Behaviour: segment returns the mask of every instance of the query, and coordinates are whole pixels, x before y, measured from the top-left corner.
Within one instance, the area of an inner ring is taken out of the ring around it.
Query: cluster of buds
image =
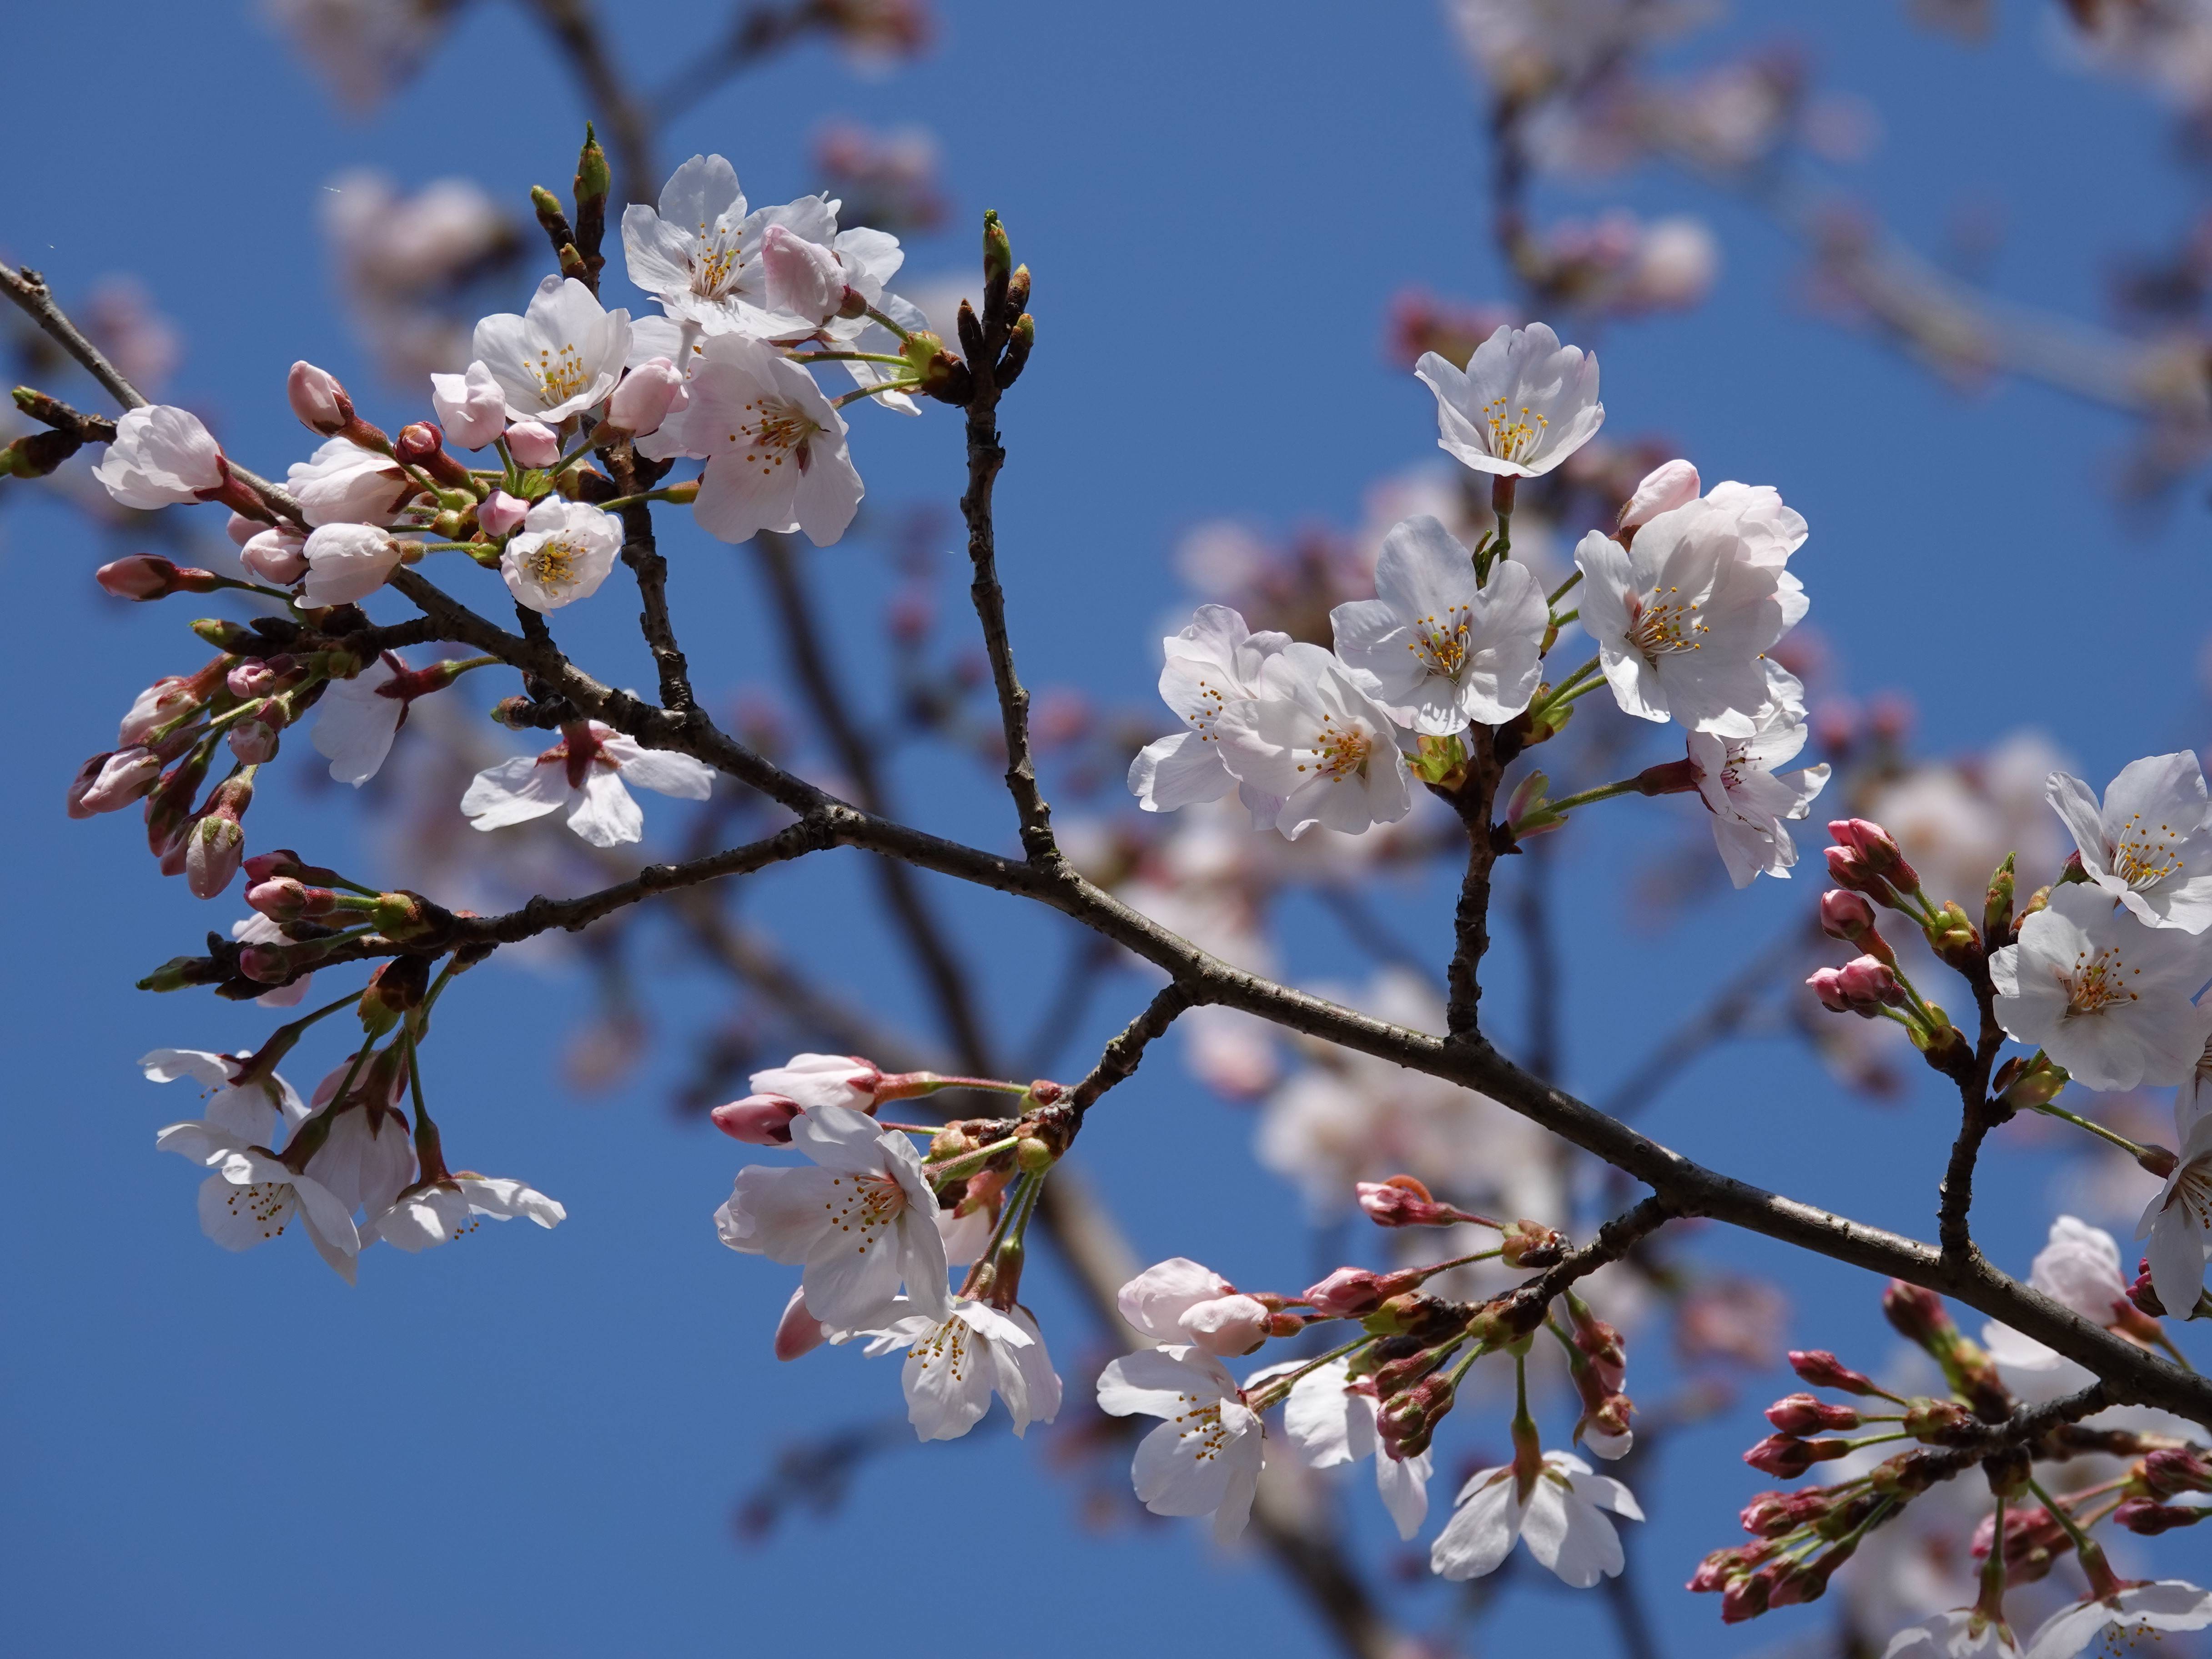
[[[1624,1455],[1632,1443],[1633,1402],[1625,1392],[1626,1359],[1625,1342],[1617,1328],[1596,1317],[1579,1297],[1570,1291],[1565,1297],[1572,1335],[1567,1350],[1571,1376],[1583,1407],[1574,1437],[1608,1456]]]
[[[1825,1008],[1869,1018],[1887,1018],[1902,1025],[1934,1068],[1953,1073],[1972,1064],[1972,1047],[1941,1008],[1922,996],[1905,976],[1893,949],[1877,927],[1876,905],[1898,911],[1919,928],[1939,959],[1965,972],[1979,971],[1984,957],[1984,935],[1954,902],[1936,907],[1921,892],[1920,879],[1886,829],[1866,819],[1833,821],[1828,827],[1836,843],[1826,850],[1829,873],[1838,884],[1820,900],[1820,922],[1824,933],[1856,946],[1862,954],[1840,967],[1820,967],[1805,981]],[[2009,858],[1998,873],[2005,884],[2005,925],[2009,927]]]

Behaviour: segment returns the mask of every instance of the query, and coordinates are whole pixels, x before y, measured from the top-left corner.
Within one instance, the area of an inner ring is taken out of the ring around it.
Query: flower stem
[[[862,386],[830,400],[832,407],[840,409],[858,399],[889,392],[902,392],[918,388],[921,383],[917,378],[881,382],[872,386]]]
[[[802,363],[826,362],[856,362],[907,367],[907,360],[901,356],[876,353],[826,350],[804,354],[797,353],[785,353],[788,361]]]
[[[2147,1149],[2132,1140],[2085,1117],[2050,1103],[2035,1105],[2032,1109],[2070,1123],[2081,1129],[2105,1140],[2134,1157],[2140,1158]]]
[[[1556,605],[1558,602],[1577,586],[1583,579],[1583,572],[1578,568],[1547,596],[1547,605]]]
[[[1245,1403],[1255,1412],[1263,1410],[1285,1398],[1299,1380],[1332,1361],[1347,1356],[1376,1340],[1372,1334],[1363,1334],[1299,1366],[1297,1370],[1269,1379],[1255,1394],[1246,1398]]]
[[[924,1163],[924,1174],[934,1185],[942,1185],[945,1181],[974,1174],[998,1155],[1016,1146],[1020,1137],[1010,1136],[1002,1139],[940,1164]]]
[[[866,307],[866,315],[885,328],[902,342],[911,337],[908,330],[877,307],[872,305]],[[903,361],[893,359],[886,361]]]

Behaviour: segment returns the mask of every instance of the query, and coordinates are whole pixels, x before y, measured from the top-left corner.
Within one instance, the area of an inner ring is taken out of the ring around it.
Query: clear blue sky
[[[896,1364],[838,1352],[778,1368],[766,1351],[787,1276],[722,1250],[708,1226],[739,1149],[665,1109],[676,1045],[612,1098],[565,1093],[557,1051],[590,992],[580,975],[488,969],[441,1018],[441,1118],[480,1168],[526,1176],[570,1207],[557,1233],[509,1226],[426,1258],[374,1260],[349,1292],[301,1249],[228,1258],[197,1236],[190,1170],[150,1146],[190,1098],[137,1079],[144,1048],[250,1045],[265,1018],[197,994],[152,1000],[129,982],[220,920],[146,863],[133,815],[67,823],[60,791],[140,684],[194,656],[173,607],[122,611],[90,584],[100,548],[75,520],[10,490],[1,563],[22,690],[8,784],[18,811],[7,987],[17,1183],[1,1214],[0,1599],[21,1651],[200,1655],[292,1640],[348,1656],[411,1642],[556,1655],[940,1644],[988,1620],[1015,1652],[1322,1652],[1269,1570],[1177,1524],[1085,1530],[1079,1486],[1002,1431],[872,1462],[838,1513],[738,1547],[727,1510],[786,1439],[896,1411]],[[1018,649],[1032,679],[1145,707],[1175,537],[1200,518],[1348,521],[1376,476],[1434,456],[1428,394],[1381,357],[1383,309],[1401,286],[1494,296],[1473,91],[1431,8],[1131,3],[1102,8],[951,3],[937,55],[887,79],[857,81],[818,48],[787,58],[685,117],[665,151],[729,154],[757,202],[810,188],[806,143],[826,114],[937,132],[961,229],[915,250],[912,271],[964,263],[975,215],[997,206],[1036,274],[1038,356],[1006,408],[1001,537]],[[1804,309],[1793,249],[1750,216],[1672,177],[1544,191],[1547,214],[1609,202],[1709,212],[1727,248],[1719,289],[1696,316],[1614,329],[1601,343],[1615,428],[1674,433],[1708,477],[1775,483],[1814,526],[1800,566],[1855,690],[1905,689],[1939,751],[2040,722],[2099,783],[2135,754],[2200,743],[2208,574],[2201,481],[2157,524],[2127,521],[2104,489],[2127,425],[2033,387],[1963,398]],[[176,395],[218,416],[231,452],[270,471],[307,450],[281,394],[295,356],[337,369],[379,419],[416,410],[372,381],[337,310],[312,219],[324,179],[364,163],[416,182],[463,173],[510,197],[568,175],[583,107],[512,9],[472,7],[423,77],[368,122],[345,119],[245,7],[119,4],[46,9],[9,34],[15,157],[0,252],[44,269],[65,296],[110,271],[143,276],[190,342]],[[1916,32],[1885,4],[1786,10],[1818,71],[1878,108],[1887,140],[1849,183],[1925,247],[1960,204],[1996,204],[2008,230],[1995,280],[2020,299],[2089,310],[2117,250],[2173,234],[2192,202],[2144,100],[2055,65],[2032,7],[1978,52]],[[1705,1062],[1651,1117],[1655,1133],[1747,1176],[1917,1233],[1929,1230],[1945,1115],[1932,1091],[1882,1114],[1847,1102],[1794,1048],[1767,1042]],[[1296,1281],[1310,1260],[1290,1194],[1248,1161],[1249,1122],[1158,1064],[1093,1124],[1081,1154],[1148,1256],[1188,1252],[1254,1284]],[[1765,884],[1666,938],[1622,937],[1619,872],[1593,866],[1574,899],[1571,1082],[1596,1088],[1814,890]],[[1745,1416],[1674,1449],[1641,1549],[1673,1654],[1744,1652],[1789,1633],[1778,1621],[1723,1635],[1711,1604],[1670,1593],[1759,1481],[1732,1460],[1753,1431]],[[859,865],[848,857],[763,888],[759,911],[896,1018],[920,1023],[911,985],[865,952],[814,942],[859,935]],[[702,684],[774,683],[743,565],[688,531],[671,548]],[[1882,1352],[1872,1282],[1709,1231],[1698,1250],[1790,1284],[1797,1340]],[[953,500],[957,428],[943,410],[914,423],[862,414],[854,451],[877,501]],[[956,899],[1016,1030],[1050,935],[984,899]],[[2022,1270],[2047,1221],[2047,1163],[2001,1151],[1988,1188],[1991,1251]],[[1002,839],[995,792],[939,762],[906,779],[933,825]],[[343,850],[331,800],[283,786],[255,808],[256,837]],[[884,581],[879,555],[852,544],[812,556],[818,580],[872,633]],[[1591,1603],[1516,1584],[1498,1638],[1595,1631]],[[718,9],[637,4],[634,58],[678,58]],[[647,674],[617,602],[562,633],[631,684]],[[1009,1569],[932,1630],[947,1548]],[[1036,1297],[1069,1372],[1085,1328],[1049,1273]],[[1291,951],[1297,973],[1345,975],[1321,930]],[[1136,1006],[1125,979],[1085,1030],[1083,1054]],[[671,1025],[709,1009],[709,987],[678,981]],[[1658,822],[1628,811],[1602,845],[1625,851]],[[1443,915],[1406,914],[1403,931],[1434,945]],[[1497,1443],[1499,1425],[1453,1424],[1466,1444]],[[1756,16],[1702,40],[1759,34]]]

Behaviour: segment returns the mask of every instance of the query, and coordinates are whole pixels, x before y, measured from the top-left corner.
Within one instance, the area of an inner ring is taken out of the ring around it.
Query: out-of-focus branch
[[[1598,1100],[1599,1110],[1624,1120],[1644,1108],[1703,1051],[1737,1034],[1776,982],[1776,975],[1802,953],[1816,935],[1808,924],[1789,927],[1729,979],[1705,1007],[1680,1025]]]
[[[586,0],[526,0],[528,5],[562,55],[586,95],[596,123],[605,130],[614,160],[620,198],[627,202],[651,202],[657,195],[653,122],[629,87],[617,65],[594,8]]]

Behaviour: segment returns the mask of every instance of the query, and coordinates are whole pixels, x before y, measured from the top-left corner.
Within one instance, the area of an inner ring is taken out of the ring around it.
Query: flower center
[[[1528,408],[1523,404],[1516,418],[1504,397],[1492,399],[1484,409],[1491,453],[1498,459],[1515,462],[1523,461],[1540,446],[1546,435],[1549,421],[1540,414],[1532,417]]]
[[[1231,1438],[1222,1421],[1220,1400],[1202,1401],[1198,1395],[1178,1395],[1178,1403],[1182,1408],[1166,1420],[1178,1431],[1178,1449],[1201,1464],[1218,1457]]]
[[[691,289],[695,295],[709,299],[722,298],[733,285],[743,264],[738,248],[724,241],[727,232],[712,231],[703,223],[696,228],[702,252],[693,262]]]
[[[576,564],[586,550],[579,543],[559,534],[547,538],[521,561],[526,573],[537,584],[556,592],[574,586],[578,579]]]
[[[2114,1005],[2137,1000],[2137,994],[2127,987],[2128,979],[2140,975],[2141,969],[2127,969],[2121,957],[2118,945],[2106,947],[2093,957],[2085,951],[2078,954],[2073,970],[2063,976],[2068,995],[2067,1017],[2097,1014]]]
[[[580,353],[574,344],[564,342],[554,348],[541,348],[532,370],[540,386],[544,401],[550,406],[582,393],[591,383],[592,376],[587,373]]]
[[[1472,612],[1470,607],[1449,607],[1442,620],[1432,615],[1420,618],[1414,625],[1415,638],[1407,647],[1430,673],[1455,681],[1467,663]]]
[[[955,1316],[933,1328],[909,1349],[909,1357],[920,1359],[927,1366],[944,1363],[953,1382],[963,1382],[969,1362],[969,1329],[965,1321]]]
[[[1659,656],[1702,648],[1703,641],[1693,637],[1708,630],[1705,624],[1697,619],[1698,602],[1679,600],[1676,586],[1655,591],[1648,599],[1632,594],[1626,600],[1630,622],[1626,638],[1655,670]]]
[[[1361,726],[1339,727],[1332,715],[1322,716],[1322,726],[1310,745],[1315,757],[1311,769],[1327,781],[1335,781],[1364,771],[1373,744],[1370,736]],[[1299,763],[1296,769],[1302,773],[1310,769],[1307,764]]]
[[[1218,741],[1211,728],[1229,701],[1227,694],[1207,681],[1198,682],[1199,695],[1202,701],[1201,708],[1186,717],[1188,725],[1205,741]]]
[[[232,1187],[226,1196],[226,1206],[233,1215],[243,1215],[260,1228],[263,1239],[276,1237],[285,1230],[295,1206],[295,1188],[288,1183],[264,1182]]]
[[[2133,889],[2139,890],[2154,885],[2180,870],[2183,861],[2173,854],[2182,836],[2163,823],[2152,830],[2141,813],[2134,814],[2121,829],[2111,848],[2112,868]]]
[[[832,1178],[832,1198],[825,1204],[834,1224],[842,1231],[860,1234],[858,1249],[863,1250],[907,1208],[906,1194],[895,1180],[884,1176],[842,1176]]]
[[[747,416],[727,438],[732,445],[744,444],[751,453],[750,459],[760,461],[762,476],[769,476],[784,464],[787,454],[794,454],[799,469],[805,472],[810,464],[809,440],[823,429],[797,404],[771,396],[746,403],[743,407]]]

